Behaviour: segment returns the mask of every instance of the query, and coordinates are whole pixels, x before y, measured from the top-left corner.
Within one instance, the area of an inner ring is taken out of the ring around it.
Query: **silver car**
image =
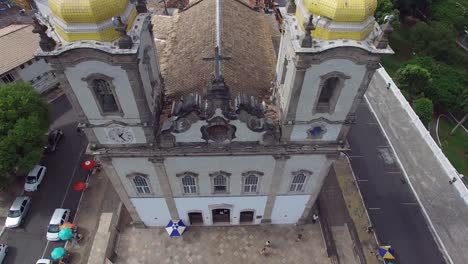
[[[3,263],[5,259],[8,252],[8,245],[4,244],[0,244],[0,263]]]
[[[30,197],[26,196],[18,196],[14,201],[10,208],[6,219],[5,226],[6,227],[12,228],[20,226],[29,210],[31,206],[32,201]]]

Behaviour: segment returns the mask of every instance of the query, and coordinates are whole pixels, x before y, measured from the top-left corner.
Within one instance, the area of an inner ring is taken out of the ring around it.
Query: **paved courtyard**
[[[128,227],[121,233],[116,247],[116,251],[118,255],[116,264],[142,264],[146,263],[195,264],[240,264],[260,263],[279,264],[301,264],[305,263],[312,264],[327,264],[331,262],[327,256],[321,233],[320,226],[310,224],[300,226],[286,225],[243,226],[225,227],[188,227],[182,238],[169,238],[164,228],[155,228],[147,229],[132,227]],[[259,253],[268,239],[272,244],[264,256]],[[302,234],[303,239],[296,243],[296,239],[298,234]]]

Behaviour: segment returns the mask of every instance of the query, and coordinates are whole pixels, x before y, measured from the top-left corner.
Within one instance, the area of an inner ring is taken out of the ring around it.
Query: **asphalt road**
[[[86,143],[86,138],[77,134],[76,129],[76,118],[66,97],[62,96],[50,105],[50,119],[54,128],[60,128],[64,131],[65,137],[60,143],[57,151],[44,157],[40,164],[47,167],[47,172],[38,192],[25,193],[32,197],[33,204],[24,224],[19,228],[6,230],[1,239],[2,243],[6,243],[11,247],[5,263],[10,263],[23,264],[34,263],[43,256],[49,259],[51,250],[57,246],[63,246],[63,242],[53,242],[47,243],[46,236],[47,226],[51,216],[55,208],[66,208],[71,209],[72,220],[82,193],[70,189],[72,184],[85,178],[86,174],[81,167],[82,156]]]
[[[350,157],[353,170],[358,180],[361,191],[372,222],[374,226],[380,243],[390,245],[395,248],[398,264],[413,264],[417,263],[434,264],[440,264],[445,262],[430,231],[423,215],[421,209],[403,175],[385,137],[384,137],[376,120],[363,100],[357,111],[357,124],[353,126],[348,136],[351,147]]]

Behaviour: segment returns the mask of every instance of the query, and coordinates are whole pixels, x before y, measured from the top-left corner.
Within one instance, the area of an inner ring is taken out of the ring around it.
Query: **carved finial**
[[[146,0],[136,0],[136,9],[138,13],[147,13],[148,11],[146,4]]]
[[[302,41],[301,46],[301,47],[305,48],[309,48],[312,47],[312,40],[311,31],[315,29],[314,25],[313,24],[313,15],[311,14],[307,23],[304,23],[305,35]]]
[[[32,31],[34,33],[39,34],[40,38],[39,47],[44,51],[51,51],[55,48],[56,44],[55,40],[48,36],[46,32],[47,32],[48,27],[40,23],[39,18],[38,20],[37,16],[33,16],[32,20],[33,18],[34,27]]]
[[[287,13],[295,13],[296,11],[296,7],[295,0],[289,0],[287,6]]]
[[[133,43],[131,37],[127,35],[126,29],[127,25],[124,24],[120,16],[116,16],[112,18],[112,21],[115,27],[115,29],[120,35],[120,39],[119,37],[118,44],[119,48],[124,49],[129,49],[132,47]]]
[[[394,16],[392,15],[387,15],[389,16],[385,16],[384,21],[386,21],[384,25],[383,24],[381,28],[382,30],[382,34],[381,34],[374,40],[374,44],[377,49],[384,49],[388,47],[389,40],[388,38],[389,36],[393,31],[394,30],[391,24],[394,20]]]

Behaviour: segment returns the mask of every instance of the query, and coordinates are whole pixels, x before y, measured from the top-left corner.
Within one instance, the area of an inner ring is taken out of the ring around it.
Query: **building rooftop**
[[[270,93],[271,83],[274,77],[274,70],[276,62],[276,57],[273,46],[272,36],[276,34],[267,15],[252,10],[247,3],[239,0],[224,0],[222,4],[222,27],[221,40],[222,44],[221,55],[228,58],[222,61],[222,74],[226,83],[230,88],[232,95],[247,94],[264,99],[268,97]],[[196,92],[202,94],[212,79],[213,73],[213,61],[206,58],[213,58],[216,44],[216,0],[201,0],[193,2],[181,13],[172,19],[173,25],[169,23],[158,23],[159,18],[155,18],[155,27],[159,28],[155,34],[156,39],[165,39],[165,47],[160,56],[168,96],[177,99],[181,96]],[[165,30],[160,27],[170,27]]]
[[[0,29],[0,48],[2,55],[0,61],[0,75],[13,69],[34,58],[34,54],[39,46],[39,38],[37,34],[32,33],[33,25],[13,25]]]

